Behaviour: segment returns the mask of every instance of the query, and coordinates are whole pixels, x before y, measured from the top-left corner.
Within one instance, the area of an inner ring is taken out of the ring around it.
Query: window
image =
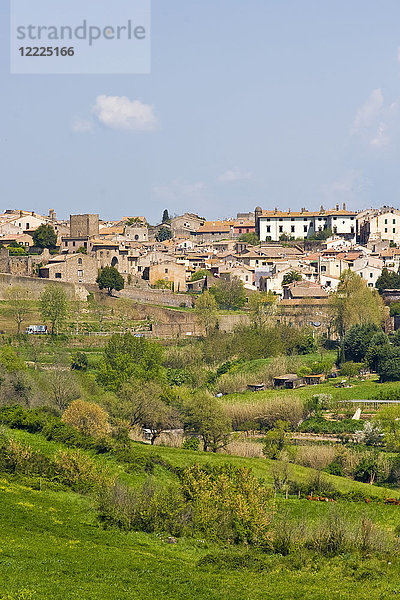
[[[371,279],[373,277],[373,273],[372,273],[369,274]]]
[[[291,232],[294,233],[295,231],[295,226],[291,226]]]
[[[75,240],[73,243],[73,247],[75,247]]]
[[[393,225],[395,225],[395,219],[393,219]],[[27,228],[29,228],[28,226]]]
[[[384,231],[385,231],[386,234],[387,232],[387,228],[386,227]]]
[[[30,224],[28,223],[26,223],[26,228],[27,230],[30,229]]]
[[[388,222],[387,218],[386,220],[385,218],[384,223],[387,224]]]
[[[283,226],[279,226],[279,232],[282,233],[283,231]]]
[[[239,228],[239,233],[242,233],[242,228]]]
[[[139,240],[139,237],[136,233],[135,238],[136,241]]]
[[[249,276],[247,274],[245,277],[246,282],[247,281],[249,280]]]
[[[165,277],[165,281],[168,282],[168,277]]]
[[[321,265],[321,272],[326,272],[326,266],[325,265]]]
[[[373,283],[368,283],[368,287],[373,287]]]
[[[83,276],[83,270],[78,270],[77,272],[78,278],[82,278]]]
[[[291,218],[291,220],[293,223],[295,219],[293,218]]]
[[[266,230],[267,228],[267,233],[270,233],[271,231],[271,226],[267,226]]]
[[[165,268],[165,274],[168,274],[168,268]]]
[[[57,272],[56,274],[55,272],[55,278],[60,279],[61,279],[61,273]]]
[[[303,228],[303,229],[306,234],[307,230],[307,225],[304,225]]]
[[[81,265],[82,265],[82,258],[78,258],[78,264]]]
[[[281,218],[279,218],[280,223],[282,221],[284,220]]]

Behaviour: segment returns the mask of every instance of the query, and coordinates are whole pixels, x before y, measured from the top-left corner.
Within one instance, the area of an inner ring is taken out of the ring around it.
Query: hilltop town
[[[96,282],[100,268],[111,267],[116,268],[124,280],[124,290],[114,293],[141,302],[156,305],[190,307],[194,305],[194,298],[220,281],[240,281],[248,299],[255,291],[270,292],[277,297],[279,308],[277,320],[292,325],[312,325],[321,333],[330,333],[330,297],[339,285],[341,275],[348,269],[358,274],[369,288],[375,288],[383,270],[398,273],[400,264],[400,210],[389,206],[359,211],[349,211],[344,204],[331,209],[287,211],[257,207],[254,212],[238,213],[235,218],[222,221],[211,221],[192,213],[170,216],[166,209],[158,225],[150,225],[145,216],[129,216],[115,221],[102,219],[96,214],[71,215],[68,220],[58,218],[52,209],[47,216],[24,210],[6,210],[0,217],[0,273],[8,274],[7,284],[22,283],[39,290],[39,284],[51,281],[72,285],[77,298],[85,299],[90,291],[97,290]],[[159,335],[195,334],[197,325],[187,318],[184,324],[165,323],[158,331]],[[57,242],[35,246],[35,232],[44,226],[55,232]],[[386,299],[397,301],[396,294],[387,290]],[[395,325],[388,322],[389,329]]]

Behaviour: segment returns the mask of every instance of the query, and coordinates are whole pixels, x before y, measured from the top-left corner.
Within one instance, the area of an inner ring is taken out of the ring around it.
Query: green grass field
[[[176,544],[168,544],[168,534],[148,534],[141,532],[122,532],[115,528],[103,529],[98,522],[93,500],[70,492],[32,489],[12,477],[1,474],[0,482],[0,600],[120,600],[164,598],[170,600],[183,600],[195,598],[202,600],[242,600],[275,599],[280,600],[309,598],[313,600],[382,600],[400,593],[400,565],[398,557],[384,557],[345,555],[326,557],[310,552],[297,552],[285,557],[239,547],[219,545],[200,539],[178,539]],[[227,461],[252,467],[257,475],[269,478],[270,461],[245,459],[141,445],[135,445],[143,453],[157,453],[175,465],[183,465],[192,462],[218,462]],[[348,503],[338,502],[350,518],[356,520],[367,517],[388,531],[392,531],[400,524],[400,507],[381,504]],[[337,506],[332,503],[322,503],[291,499],[277,499],[277,509],[287,511],[292,520],[317,523]],[[55,452],[62,445],[46,441],[42,436],[11,430],[10,435],[50,454]],[[106,464],[120,474],[128,484],[134,486],[144,478],[125,474],[124,468],[113,459],[97,455],[95,459]],[[342,484],[354,489],[371,487],[344,480]],[[295,468],[306,475],[309,469]],[[154,477],[163,476],[157,470]]]

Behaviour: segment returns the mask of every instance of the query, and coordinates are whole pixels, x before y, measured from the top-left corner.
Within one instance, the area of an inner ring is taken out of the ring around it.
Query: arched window
[[[78,258],[78,264],[81,265],[82,265],[82,258]]]

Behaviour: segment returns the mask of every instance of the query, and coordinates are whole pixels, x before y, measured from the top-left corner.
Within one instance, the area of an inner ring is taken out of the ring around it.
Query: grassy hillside
[[[154,446],[138,443],[132,443],[137,455],[150,456],[156,455],[164,459],[174,467],[183,467],[189,464],[222,464],[226,463],[242,467],[250,468],[258,478],[262,479],[268,485],[272,484],[272,468],[281,463],[264,458],[245,458],[237,456],[233,456],[223,453],[213,453],[197,452],[175,448],[159,446]],[[367,496],[372,495],[384,499],[388,497],[400,497],[400,489],[392,489],[375,486],[332,475],[325,473],[324,477],[326,481],[330,482],[335,489],[342,492],[358,491]],[[57,450],[63,448],[62,444],[46,440],[43,436],[14,429],[3,428],[14,439],[24,442],[48,455],[54,454]],[[87,450],[87,454],[100,463],[106,465],[126,481],[134,485],[138,481],[142,481],[144,475],[127,473],[124,466],[113,457],[108,454],[96,455]],[[289,478],[301,482],[306,482],[318,473],[313,469],[293,464],[288,464]],[[164,478],[171,476],[164,470],[159,470],[156,475]]]
[[[0,478],[0,600],[60,600],[71,599],[100,600],[165,598],[169,600],[202,599],[243,600],[303,598],[305,593],[313,600],[379,599],[393,597],[400,588],[399,559],[381,557],[345,555],[330,557],[310,553],[298,552],[285,557],[244,548],[220,545],[200,539],[178,539],[176,544],[168,544],[168,534],[148,534],[140,532],[122,532],[115,528],[103,529],[98,522],[93,499],[70,492],[32,489],[13,476],[2,474]],[[367,517],[392,532],[400,522],[400,508],[381,504],[367,505],[363,503],[339,503],[354,520]],[[225,460],[253,466],[258,475],[269,476],[270,461],[253,461],[217,455],[207,455],[157,447],[156,451],[175,465],[204,460],[218,462]],[[278,511],[289,514],[291,521],[317,521],[336,508],[333,504],[294,500],[278,500]],[[62,446],[46,441],[43,437],[13,430],[10,435],[50,455]],[[126,473],[116,460],[101,456],[95,459],[118,471],[130,485],[135,486],[142,479]],[[155,452],[153,448],[137,445],[143,453]],[[364,484],[344,482],[356,488]],[[167,476],[159,470],[154,477]]]

